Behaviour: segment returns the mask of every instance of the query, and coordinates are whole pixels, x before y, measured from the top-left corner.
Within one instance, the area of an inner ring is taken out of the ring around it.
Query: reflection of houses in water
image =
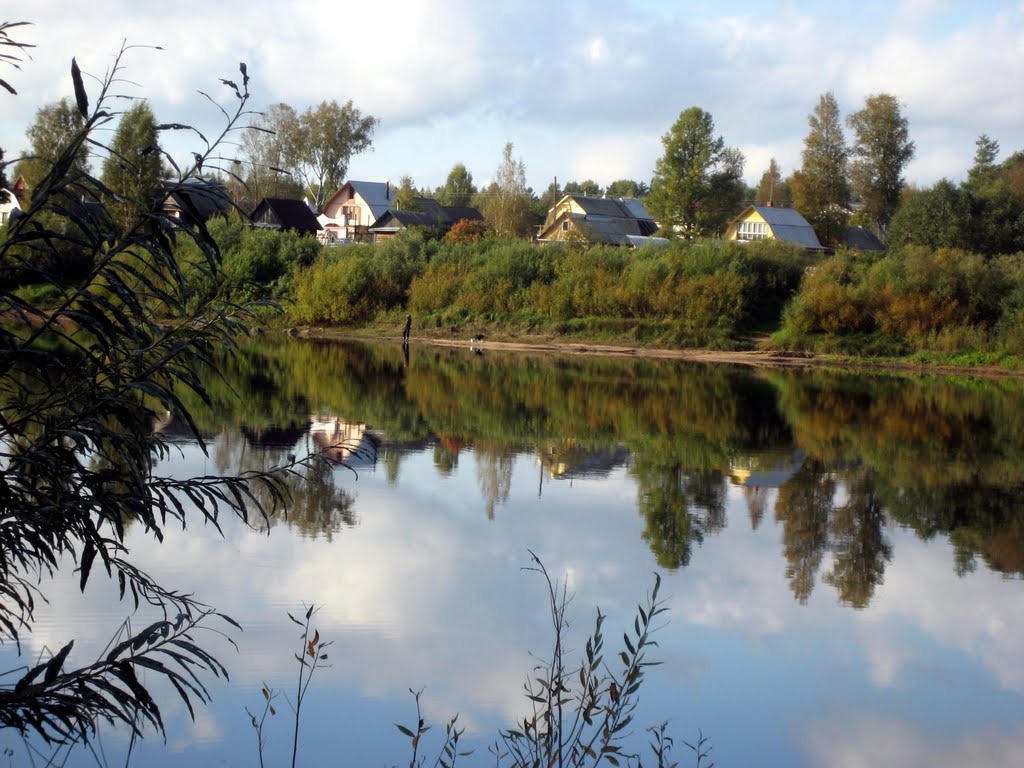
[[[614,469],[625,465],[629,459],[629,452],[622,444],[593,450],[586,450],[577,445],[575,440],[567,440],[561,446],[551,445],[537,448],[537,461],[541,468],[540,483],[538,490],[538,496],[542,491],[543,478],[545,469],[552,479],[559,480],[569,479],[570,483],[576,478],[599,478],[608,477]]]
[[[243,436],[251,447],[267,450],[292,450],[309,430],[309,423],[284,426],[252,427],[243,425],[240,430]]]
[[[153,432],[160,435],[163,439],[171,443],[195,443],[197,439],[196,434],[187,421],[171,411],[167,410],[160,414],[153,415],[152,424]],[[200,430],[200,436],[205,441],[210,441],[216,434],[212,432]]]
[[[788,451],[764,451],[752,454],[744,454],[735,456],[730,463],[728,474],[734,485],[755,488],[779,488],[796,475],[806,459],[806,455],[799,448]]]
[[[362,467],[366,468],[375,466],[381,441],[363,422],[350,422],[339,417],[314,415],[310,416],[309,429],[315,449],[329,461],[351,467]]]

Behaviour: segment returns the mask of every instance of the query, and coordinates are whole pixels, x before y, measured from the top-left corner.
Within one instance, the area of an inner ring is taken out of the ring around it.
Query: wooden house
[[[187,226],[194,224],[197,220],[206,221],[216,216],[226,216],[234,204],[224,185],[217,181],[195,178],[189,178],[182,181],[161,181],[161,193],[164,197],[162,208],[163,213]]]
[[[415,209],[403,210],[391,208],[374,223],[368,230],[375,242],[393,236],[402,229],[413,227],[427,227],[446,232],[457,222],[463,220],[483,220],[483,217],[477,209],[471,207],[453,206],[444,206],[431,198],[415,197],[413,201]]]
[[[315,214],[304,201],[284,198],[264,198],[256,207],[249,217],[253,227],[276,229],[284,231],[293,231],[306,235],[315,235],[322,229]]]
[[[745,242],[766,239],[774,239],[799,245],[809,251],[825,251],[812,227],[799,212],[791,208],[776,207],[771,205],[750,205],[731,221],[724,235],[725,240]]]
[[[652,237],[658,229],[657,223],[648,214],[641,201],[635,198],[602,198],[579,195],[566,195],[551,208],[538,234],[538,242],[570,241],[611,244],[630,247],[666,243],[667,239]]]

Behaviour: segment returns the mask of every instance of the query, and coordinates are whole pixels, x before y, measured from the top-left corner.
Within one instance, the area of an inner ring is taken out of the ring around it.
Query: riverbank
[[[853,358],[814,352],[777,350],[764,347],[765,338],[755,349],[737,350],[722,350],[699,348],[666,348],[590,342],[568,338],[532,336],[496,339],[486,337],[475,341],[441,336],[415,335],[408,340],[411,346],[470,348],[482,351],[498,351],[561,355],[586,355],[678,360],[705,363],[740,365],[761,368],[803,368],[842,369],[854,371],[885,371],[943,376],[964,376],[982,378],[1024,378],[1024,371],[992,365],[957,365],[902,359]],[[301,337],[380,342],[402,344],[401,335],[379,334],[367,329],[342,329],[326,327],[312,327],[299,330]]]

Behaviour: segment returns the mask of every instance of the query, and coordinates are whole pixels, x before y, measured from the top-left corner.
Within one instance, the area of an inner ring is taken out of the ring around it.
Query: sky
[[[180,0],[172,5],[108,0],[33,0],[0,16],[34,24],[14,31],[20,40],[36,46],[18,71],[0,63],[0,76],[18,90],[17,96],[0,92],[0,144],[10,161],[28,148],[24,133],[39,106],[73,94],[69,65],[73,55],[86,75],[104,76],[123,42],[137,47],[125,53],[118,92],[149,99],[159,121],[190,124],[212,137],[224,126],[223,114],[200,91],[230,110],[234,96],[218,79],[239,80],[238,62],[247,63],[254,111],[282,101],[301,111],[324,100],[348,101],[380,120],[371,151],[352,157],[347,178],[395,182],[409,174],[418,186],[439,187],[455,163],[465,163],[479,186],[491,180],[509,140],[537,193],[552,181],[636,179],[649,182],[663,148],[661,139],[682,112],[695,104],[712,115],[717,133],[746,156],[745,180],[755,185],[774,157],[786,175],[798,167],[810,113],[823,93],[833,91],[844,117],[862,107],[867,96],[885,91],[900,99],[917,152],[906,170],[907,182],[927,187],[942,178],[962,180],[972,162],[977,137],[984,133],[999,142],[1001,160],[1024,145],[1024,0],[860,0],[856,2],[694,2],[686,0],[559,0],[394,0],[388,4],[322,2],[318,0]],[[161,140],[179,161],[198,145],[194,134],[177,131]],[[87,77],[86,86],[94,100],[99,83]]]

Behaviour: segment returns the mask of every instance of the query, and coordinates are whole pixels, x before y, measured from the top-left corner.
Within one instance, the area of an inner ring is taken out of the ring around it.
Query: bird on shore
[[[470,343],[476,343],[481,341],[485,338],[484,334],[479,334],[473,336],[469,339]]]

